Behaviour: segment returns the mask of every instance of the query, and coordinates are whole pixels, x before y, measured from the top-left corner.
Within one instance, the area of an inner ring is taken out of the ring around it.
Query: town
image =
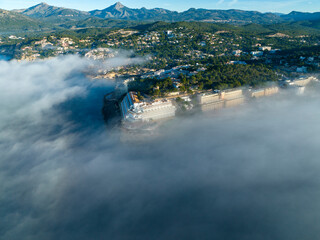
[[[297,92],[303,92],[306,84],[301,80],[291,80],[302,78],[311,80],[307,76],[318,73],[320,66],[320,33],[315,30],[299,26],[283,28],[282,24],[269,26],[256,24],[242,25],[235,25],[219,23],[189,22],[153,22],[155,23],[116,28],[95,28],[27,36],[11,35],[3,35],[0,40],[0,53],[18,61],[36,61],[70,54],[74,54],[97,62],[123,55],[133,60],[132,64],[106,69],[102,67],[97,71],[83,70],[88,78],[97,80],[112,79],[117,83],[116,96],[106,96],[104,111],[107,119],[114,114],[109,112],[116,111],[122,114],[123,126],[134,129],[138,122],[151,122],[173,117],[179,115],[191,114],[199,109],[203,111],[214,110],[236,106],[245,102],[249,99],[272,95],[278,93],[280,88],[295,88]],[[135,58],[144,59],[138,63],[134,63]]]

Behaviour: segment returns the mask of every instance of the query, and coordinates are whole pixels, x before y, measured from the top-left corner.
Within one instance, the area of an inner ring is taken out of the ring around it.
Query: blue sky
[[[127,6],[133,8],[142,8],[140,7],[152,8],[159,7],[179,11],[183,11],[192,7],[196,8],[219,9],[231,9],[254,10],[265,12],[278,12],[287,13],[293,11],[300,11],[315,12],[320,11],[320,0],[273,0],[269,1],[265,0],[196,0],[198,1],[190,0],[123,0],[122,3]],[[46,0],[45,2],[52,5],[83,10],[103,9],[115,3],[117,1],[105,0]],[[42,0],[0,0],[0,8],[9,10],[12,9],[29,7],[40,2]]]

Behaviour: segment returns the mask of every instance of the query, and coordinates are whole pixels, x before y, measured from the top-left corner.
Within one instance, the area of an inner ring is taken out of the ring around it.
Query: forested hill
[[[287,21],[319,21],[320,19],[320,12],[311,13],[303,12],[292,11],[292,12],[286,15],[282,15],[281,18]]]
[[[306,34],[316,35],[320,35],[320,20],[316,21],[305,21],[284,23],[272,24],[254,24],[240,25],[240,26],[228,24],[215,23],[193,22],[179,22],[171,23],[159,21],[154,23],[137,25],[134,29],[145,31],[164,31],[169,29],[184,28],[201,32],[212,32],[223,31],[240,33],[253,35],[257,35],[257,36],[261,34],[266,35],[280,34],[279,36],[288,34],[290,36],[294,36]]]
[[[19,31],[26,31],[24,32],[33,31],[37,31],[49,29],[53,29],[55,28],[51,26],[36,19],[31,18],[21,14],[12,12],[10,11],[0,9],[0,31],[3,33],[11,33]]]

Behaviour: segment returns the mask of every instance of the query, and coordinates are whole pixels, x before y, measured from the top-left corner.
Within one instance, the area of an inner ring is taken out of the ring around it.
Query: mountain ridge
[[[60,22],[74,20],[81,20],[85,18],[90,17],[90,14],[87,12],[74,9],[52,6],[44,2],[42,2],[38,4],[26,9],[22,9],[14,10],[14,12],[20,13],[29,17],[46,21],[53,22]]]
[[[191,8],[182,12],[173,11],[161,8],[148,9],[143,7],[138,9],[128,7],[119,2],[100,10],[98,9],[87,12],[74,9],[52,6],[44,2],[43,2],[26,9],[14,10],[12,11],[22,14],[31,18],[58,24],[63,24],[70,21],[81,21],[90,17],[94,17],[102,19],[110,19],[123,20],[153,22],[159,21],[176,22],[182,21],[217,22],[239,24],[247,24],[251,23],[264,24],[270,24],[297,21],[314,21],[320,19],[320,12],[308,13],[293,11],[288,14],[266,13],[262,13],[258,11],[251,11],[235,9],[221,10],[198,8]]]

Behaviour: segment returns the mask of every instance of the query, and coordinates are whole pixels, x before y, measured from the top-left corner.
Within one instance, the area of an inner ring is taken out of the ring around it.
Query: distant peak
[[[48,8],[49,6],[47,3],[43,2],[40,3],[30,8]]]
[[[122,7],[126,7],[120,2],[116,2],[113,6],[115,9],[119,9],[117,10],[124,8]]]
[[[124,6],[121,2],[117,2],[113,5],[116,7],[124,7]]]

